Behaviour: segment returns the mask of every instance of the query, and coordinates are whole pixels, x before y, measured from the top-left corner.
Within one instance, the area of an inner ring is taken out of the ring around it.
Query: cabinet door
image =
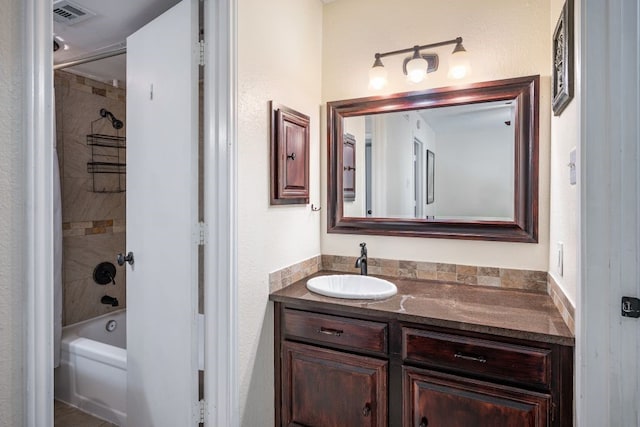
[[[467,427],[471,426],[478,427],[547,427],[550,421],[549,412],[551,397],[548,395],[515,388],[502,386],[460,377],[404,367],[404,427]]]
[[[288,342],[284,342],[282,349],[282,426],[329,427],[387,427],[387,361]]]
[[[271,180],[271,204],[301,204],[308,203],[309,195],[309,166],[310,120],[308,116],[284,106],[271,102],[272,111],[271,158],[272,175]]]

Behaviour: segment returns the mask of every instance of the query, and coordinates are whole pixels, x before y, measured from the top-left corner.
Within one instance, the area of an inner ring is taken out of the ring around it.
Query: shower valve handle
[[[118,265],[122,266],[127,262],[131,265],[135,264],[134,263],[134,257],[133,252],[129,252],[126,256],[121,253],[120,252],[117,256],[117,261]]]

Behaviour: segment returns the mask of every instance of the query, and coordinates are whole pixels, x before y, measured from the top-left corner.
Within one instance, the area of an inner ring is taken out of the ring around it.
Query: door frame
[[[210,34],[205,45],[206,77],[211,84],[205,87],[205,163],[211,172],[205,178],[205,213],[210,237],[205,254],[206,273],[205,294],[205,311],[210,314],[205,329],[205,384],[206,400],[205,417],[207,425],[226,425],[232,427],[239,426],[239,408],[237,360],[237,247],[236,113],[236,0],[207,0],[205,4],[205,26],[217,29]],[[53,99],[53,55],[51,45],[53,30],[52,9],[50,3],[33,0],[24,0],[25,95],[24,116],[25,143],[26,243],[26,285],[24,304],[26,330],[23,350],[25,354],[24,419],[27,427],[52,426],[53,422],[53,251]]]
[[[51,42],[53,31],[52,9],[50,3],[36,0],[24,0],[24,68],[26,77],[24,82],[25,110],[25,143],[26,239],[26,277],[25,306],[26,341],[23,347],[25,376],[24,395],[25,425],[29,427],[53,426],[53,249],[53,107],[53,55]]]

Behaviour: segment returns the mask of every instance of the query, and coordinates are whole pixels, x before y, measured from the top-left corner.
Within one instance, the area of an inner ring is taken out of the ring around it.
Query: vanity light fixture
[[[374,63],[369,73],[369,88],[376,90],[381,90],[387,83],[388,73],[383,64],[380,58],[413,52],[412,56],[405,58],[403,65],[403,71],[410,83],[418,83],[424,80],[428,73],[438,70],[439,60],[438,55],[433,53],[421,53],[422,50],[455,44],[449,63],[448,77],[458,79],[464,78],[470,71],[470,63],[468,58],[468,54],[462,44],[462,36],[455,39],[424,45],[418,45],[404,49],[382,53],[376,53]]]

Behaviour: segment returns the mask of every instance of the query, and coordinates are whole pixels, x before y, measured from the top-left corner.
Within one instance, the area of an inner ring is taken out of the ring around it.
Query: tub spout
[[[114,307],[117,307],[119,304],[117,298],[106,295],[104,295],[101,299],[101,303],[103,304],[110,305]]]

